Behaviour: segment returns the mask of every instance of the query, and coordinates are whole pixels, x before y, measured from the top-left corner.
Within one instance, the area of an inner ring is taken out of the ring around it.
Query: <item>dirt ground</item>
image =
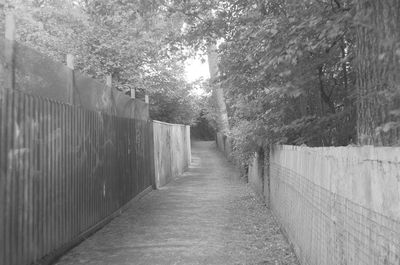
[[[189,265],[202,264],[255,264],[259,265],[264,264],[298,264],[296,258],[268,209],[257,199],[249,186],[240,180],[238,171],[217,151],[213,142],[194,142],[192,148],[192,164],[189,171],[159,190],[153,191],[141,199],[109,224],[62,257],[56,264],[60,265],[75,264],[95,265],[150,264],[170,265],[175,264]]]

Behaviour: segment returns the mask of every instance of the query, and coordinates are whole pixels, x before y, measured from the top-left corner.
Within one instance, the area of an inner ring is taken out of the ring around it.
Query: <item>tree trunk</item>
[[[358,97],[357,108],[357,129],[358,143],[364,145],[368,144],[379,145],[399,145],[400,141],[399,128],[399,116],[392,115],[394,110],[399,109],[400,69],[400,25],[400,1],[396,0],[356,0],[356,8],[357,12],[356,21],[357,25],[356,68],[358,73],[357,80]]]
[[[213,95],[215,98],[217,113],[218,116],[217,121],[218,131],[223,132],[229,132],[229,125],[226,107],[223,89],[216,83],[219,74],[218,65],[218,55],[216,49],[217,49],[215,45],[209,45],[207,50],[208,56],[208,60],[210,76],[210,82],[213,89]]]

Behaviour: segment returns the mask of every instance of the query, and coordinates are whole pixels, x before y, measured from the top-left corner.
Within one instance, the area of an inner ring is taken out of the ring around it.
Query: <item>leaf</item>
[[[288,88],[287,93],[288,96],[291,97],[295,98],[299,97],[302,93],[302,90],[298,88]]]
[[[388,113],[391,115],[398,117],[400,117],[400,109],[395,109],[397,110],[392,110]]]

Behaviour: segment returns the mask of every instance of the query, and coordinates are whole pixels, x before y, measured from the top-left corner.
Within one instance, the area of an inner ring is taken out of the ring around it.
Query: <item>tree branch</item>
[[[333,0],[336,4],[339,9],[341,9],[341,5],[339,1],[340,0]]]
[[[330,96],[327,95],[324,89],[323,80],[323,66],[321,65],[318,70],[319,70],[319,78],[320,86],[319,86],[321,97],[326,104],[327,104],[329,108],[332,113],[335,113],[335,108],[333,103],[331,100]]]

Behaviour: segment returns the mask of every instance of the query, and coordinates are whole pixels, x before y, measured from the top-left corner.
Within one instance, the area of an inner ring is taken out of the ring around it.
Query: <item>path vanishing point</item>
[[[143,197],[103,228],[63,256],[56,265],[103,265],[158,264],[162,265],[183,264],[187,265],[202,264],[274,264],[298,264],[290,247],[272,217],[270,212],[254,194],[247,184],[241,179],[239,173],[217,150],[214,142],[193,142],[192,147],[192,164],[189,170],[159,190],[155,190]]]

